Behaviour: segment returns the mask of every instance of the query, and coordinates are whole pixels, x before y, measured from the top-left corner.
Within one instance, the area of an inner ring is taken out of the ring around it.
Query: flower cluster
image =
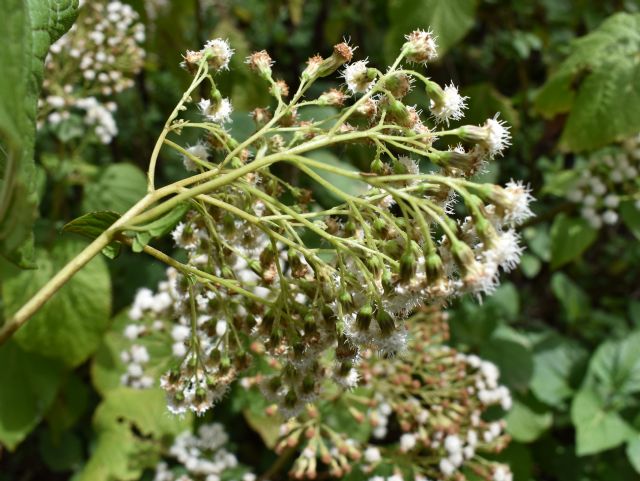
[[[185,148],[172,141],[164,142],[178,153],[187,170],[198,174],[182,181],[176,203],[189,196],[189,211],[171,233],[177,247],[186,252],[186,262],[172,261],[167,280],[155,294],[140,294],[132,309],[132,332],[145,333],[155,329],[173,345],[173,365],[160,379],[174,413],[191,410],[201,415],[219,399],[233,380],[259,356],[268,356],[272,371],[259,382],[265,397],[274,402],[285,417],[294,416],[319,397],[326,380],[348,389],[357,386],[373,354],[394,355],[405,351],[410,325],[405,319],[426,305],[440,305],[461,294],[488,295],[498,286],[500,272],[515,269],[522,251],[515,227],[531,216],[529,188],[514,180],[503,186],[475,182],[471,177],[487,162],[502,154],[510,139],[508,128],[495,116],[480,126],[468,125],[441,131],[436,126],[460,120],[467,102],[452,85],[443,88],[420,73],[402,68],[402,60],[423,64],[434,58],[435,41],[429,32],[418,31],[408,36],[397,61],[384,73],[362,60],[352,62],[355,48],[345,42],[335,45],[331,56],[310,58],[294,95],[283,81],[272,79],[273,62],[266,51],[253,53],[247,60],[248,68],[267,83],[275,105],[252,112],[257,131],[245,139],[234,139],[224,127],[233,107],[216,86],[215,76],[227,70],[234,49],[223,39],[210,40],[201,50],[187,52],[182,66],[195,77],[183,100],[189,103],[197,87],[206,81],[208,96],[196,102],[203,119],[194,123],[178,116],[186,107],[180,103],[168,121],[164,135],[179,135],[187,127],[203,129],[197,144]],[[370,168],[360,172],[321,162],[306,154],[323,149],[325,153],[345,145],[361,146],[371,155]],[[342,201],[324,209],[313,201],[312,192],[274,174],[273,165],[285,163]],[[333,88],[310,100],[304,96],[314,81],[341,70],[348,91]],[[504,392],[497,389],[489,367],[482,363],[470,378],[485,376],[485,388],[477,388],[486,402],[507,402]],[[432,117],[424,116],[417,106],[404,105],[402,99],[415,84],[422,84]],[[299,111],[312,105],[332,105],[337,113],[328,119],[302,120]],[[365,188],[355,195],[327,181],[319,172],[339,176]],[[458,369],[477,362],[457,356]],[[447,352],[436,354],[446,364],[453,362]]]
[[[39,112],[39,125],[46,123],[54,127],[65,122],[73,122],[76,116],[87,130],[93,132],[101,143],[108,144],[118,132],[113,116],[116,109],[115,103],[108,101],[109,97],[132,86],[132,78],[142,67],[145,52],[141,46],[145,39],[144,26],[131,6],[117,0],[88,2],[82,6],[79,19],[67,33],[52,45],[45,63],[45,77]]]
[[[357,442],[347,437],[350,433],[347,426],[331,426],[324,422],[315,409],[308,409],[305,417],[288,421],[281,430],[279,449],[297,446],[300,453],[290,472],[296,478],[314,478],[319,470],[328,469],[333,476],[340,477],[357,467],[373,481],[386,479],[379,473],[393,471],[386,481],[464,479],[463,469],[489,481],[506,481],[512,479],[508,467],[487,461],[482,455],[499,452],[508,442],[503,421],[487,421],[482,414],[495,404],[507,411],[512,405],[509,390],[498,384],[499,372],[496,366],[473,355],[466,355],[440,344],[447,335],[446,314],[425,308],[413,322],[408,352],[394,358],[381,359],[367,352],[361,365],[362,381],[359,390],[347,398],[347,409],[358,423],[369,428],[371,440]]]
[[[640,185],[638,175],[640,171],[640,133],[623,141],[619,146],[603,149],[592,154],[588,160],[586,168],[582,169],[578,179],[566,195],[568,200],[580,205],[580,211],[583,218],[587,220],[593,228],[598,229],[605,225],[615,225],[619,218],[618,209],[621,202],[628,199],[633,202],[636,209],[640,210]]]
[[[160,462],[156,467],[154,481],[213,481],[224,479],[231,481],[254,481],[256,476],[238,464],[237,457],[226,449],[229,441],[227,433],[220,423],[200,425],[196,436],[190,432],[185,432],[175,438],[173,443],[169,450],[168,455],[176,461],[170,465],[164,461]]]

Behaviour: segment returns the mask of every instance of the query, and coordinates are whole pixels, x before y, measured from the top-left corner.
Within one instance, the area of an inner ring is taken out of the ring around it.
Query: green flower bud
[[[371,304],[366,304],[361,307],[356,316],[356,324],[357,330],[364,332],[368,330],[372,319],[373,313],[373,309]]]

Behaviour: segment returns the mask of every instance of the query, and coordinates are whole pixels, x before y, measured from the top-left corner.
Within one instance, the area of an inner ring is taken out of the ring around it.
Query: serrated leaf
[[[190,428],[193,417],[189,415],[179,417],[170,415],[167,411],[164,391],[157,389],[134,389],[122,387],[109,392],[94,413],[93,427],[98,436],[95,450],[78,477],[78,481],[109,481],[113,479],[130,480],[138,479],[145,468],[150,468],[154,466],[162,448],[160,441],[164,436],[174,436]]]
[[[10,341],[0,347],[0,443],[12,451],[32,431],[44,416],[53,401],[60,385],[64,369],[62,364],[35,353],[28,353],[21,349],[14,341]]]
[[[640,391],[640,331],[635,331],[619,341],[609,340],[600,345],[592,357],[589,366],[585,383],[590,386],[600,388],[609,396],[615,395],[622,396],[634,394]]]
[[[625,442],[633,433],[632,429],[620,416],[617,412],[608,408],[602,398],[593,390],[586,388],[579,391],[573,401],[571,409],[571,417],[576,430],[576,453],[580,456],[592,454],[613,448]]]
[[[576,379],[580,373],[581,367],[585,366],[588,353],[580,344],[556,334],[552,334],[534,345],[534,370],[530,385],[532,391],[538,399],[552,406],[558,406],[573,394],[576,383]]]
[[[121,217],[118,213],[111,211],[99,211],[89,213],[75,219],[68,223],[63,227],[63,231],[79,234],[92,240],[98,237],[116,221]],[[102,253],[108,258],[113,259],[118,255],[121,247],[119,243],[113,242],[102,249]]]
[[[137,167],[128,163],[118,163],[109,165],[101,172],[96,181],[89,184],[85,187],[82,205],[82,210],[86,212],[107,210],[117,212],[121,214],[125,212],[145,195],[147,186],[145,174]]]
[[[640,14],[618,13],[605,20],[599,28],[572,43],[569,55],[538,93],[535,103],[537,109],[546,115],[551,116],[565,112],[569,114],[560,142],[564,149],[575,151],[591,150],[636,133],[640,128],[640,42]]]
[[[404,41],[404,35],[408,34],[415,29],[432,29],[437,38],[439,56],[445,55],[446,51],[462,39],[474,25],[476,8],[477,4],[476,0],[394,0],[389,3],[388,10],[390,25],[385,41],[387,59],[391,61],[396,58]]]
[[[103,333],[108,323],[111,303],[111,287],[109,273],[103,258],[97,256],[85,266],[60,289],[14,336],[15,340],[26,350],[39,353],[62,361],[69,366],[77,366],[89,357],[99,345]],[[37,261],[38,269],[33,271],[24,271],[2,284],[2,296],[5,302],[4,311],[6,319],[19,309],[27,300],[84,247],[83,243],[73,239],[66,239],[57,243],[49,250],[42,249],[38,251]]]
[[[191,206],[186,202],[181,202],[168,212],[159,218],[138,228],[140,229],[136,231],[132,246],[133,252],[141,252],[146,245],[155,237],[160,237],[169,233],[184,216]]]
[[[560,214],[555,219],[550,231],[551,239],[551,267],[555,269],[564,265],[576,259],[596,240],[598,231],[592,228],[585,219],[580,218],[570,217],[565,214]]]
[[[36,108],[44,69],[44,59],[50,45],[70,27],[77,14],[78,0],[7,0],[3,3],[0,21],[5,47],[0,52],[0,63],[3,67],[0,83],[0,154],[3,158],[0,181],[0,254],[21,267],[34,267],[33,236],[32,228],[37,216],[37,179],[33,157],[34,153]]]

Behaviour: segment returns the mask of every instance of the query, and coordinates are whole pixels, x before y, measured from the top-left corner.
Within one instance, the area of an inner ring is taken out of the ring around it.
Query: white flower
[[[511,181],[506,184],[504,189],[505,199],[505,221],[512,225],[516,225],[520,224],[534,215],[529,206],[530,202],[534,199],[530,192],[529,186],[525,186],[521,181]]]
[[[400,450],[403,452],[407,452],[413,449],[416,445],[416,436],[411,433],[404,433],[400,438]]]
[[[396,473],[396,474],[393,475],[387,478],[387,481],[404,481],[404,479],[401,475]]]
[[[366,462],[371,463],[376,463],[380,461],[381,459],[381,455],[380,451],[377,447],[373,446],[370,446],[365,449],[364,454],[364,458]]]
[[[210,55],[208,60],[210,65],[219,70],[228,69],[229,62],[234,52],[227,40],[218,38],[208,41],[205,45],[201,53],[207,53]]]
[[[403,51],[406,51],[406,60],[413,63],[426,63],[437,58],[437,47],[436,40],[431,31],[415,30],[410,34],[405,36],[407,41],[403,47]]]
[[[209,153],[207,147],[204,143],[199,141],[194,145],[187,148],[186,151],[192,156],[203,161],[207,161]],[[188,171],[197,171],[198,165],[193,159],[186,155],[183,155],[183,163],[185,167]]]
[[[179,324],[172,327],[171,335],[174,341],[178,342],[182,342],[189,337],[191,333],[191,329],[187,326]]]
[[[445,477],[447,477],[454,473],[456,469],[455,467],[448,458],[444,458],[440,460],[439,467],[440,470]]]
[[[131,358],[133,362],[143,364],[149,362],[149,354],[145,346],[134,344],[131,348]]]
[[[224,98],[214,104],[208,99],[203,99],[197,104],[202,114],[208,120],[215,123],[223,123],[230,122],[233,109],[230,99]]]
[[[486,145],[488,149],[489,156],[492,158],[496,155],[501,155],[503,150],[510,145],[510,141],[511,137],[509,131],[509,127],[505,127],[505,121],[501,120],[498,120],[498,114],[495,117],[486,121],[484,127],[488,132],[488,137],[486,141]]]
[[[451,454],[457,453],[461,451],[462,447],[462,443],[459,437],[455,435],[448,435],[444,441],[444,446],[447,451]]]
[[[430,110],[436,123],[445,123],[448,125],[450,120],[458,120],[464,117],[463,110],[467,108],[466,101],[468,97],[459,95],[458,88],[452,83],[444,88],[442,98],[438,99],[434,102],[433,98],[430,103]]]
[[[615,224],[618,220],[618,215],[615,211],[611,210],[606,210],[602,215],[602,221],[607,224],[611,225]]]
[[[226,320],[222,319],[221,319],[217,321],[215,329],[216,331],[216,336],[221,337],[226,333],[227,329],[227,324]]]
[[[342,75],[345,80],[348,89],[353,93],[365,93],[373,86],[373,80],[369,78],[368,71],[367,62],[366,60],[362,60],[353,63],[345,67]]]
[[[495,481],[512,481],[513,476],[509,468],[503,465],[499,465],[495,469],[492,480]]]
[[[494,240],[490,249],[485,252],[486,257],[496,263],[508,273],[515,268],[519,263],[523,250],[519,243],[519,236],[515,230],[511,229],[504,232],[500,232]]]

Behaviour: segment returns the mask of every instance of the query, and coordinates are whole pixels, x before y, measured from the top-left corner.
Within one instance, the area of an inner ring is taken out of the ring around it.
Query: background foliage
[[[91,210],[125,211],[145,190],[144,168],[165,116],[189,80],[178,67],[181,52],[218,35],[229,39],[236,51],[225,86],[236,107],[232,129],[239,132],[251,128],[247,108],[264,99],[256,80],[238,65],[249,52],[266,48],[278,62],[274,68],[292,85],[307,58],[348,36],[379,66],[391,60],[408,30],[431,26],[440,39],[441,61],[428,72],[435,80],[460,83],[472,100],[466,121],[481,122],[496,110],[513,126],[514,146],[487,176],[505,181],[512,177],[528,179],[537,197],[537,217],[522,230],[528,247],[520,269],[484,304],[466,298],[451,307],[452,344],[496,362],[516,399],[507,421],[514,441],[502,457],[511,464],[517,480],[569,480],[640,479],[640,293],[637,282],[640,265],[640,213],[624,203],[620,208],[621,222],[595,229],[580,213],[580,204],[565,199],[592,152],[640,132],[640,4],[636,1],[518,0],[337,0],[239,1],[130,2],[147,22],[146,64],[134,87],[117,95],[119,134],[110,145],[91,144],[80,149],[74,131],[40,129],[37,143],[33,125],[45,51],[75,19],[75,1],[2,0],[0,22],[7,38],[0,52],[0,139],[2,143],[0,203],[0,248],[1,316],[12,313],[85,242],[60,228],[69,221]],[[156,391],[134,392],[118,387],[116,354],[122,324],[118,315],[141,286],[154,286],[161,277],[164,267],[124,251],[113,262],[99,257],[71,281],[15,338],[0,349],[0,480],[37,479],[137,479],[143,474],[128,463],[131,456],[153,456],[153,444],[186,428],[193,420],[165,417],[163,396]],[[261,414],[262,402],[240,391],[216,410],[216,419],[229,419],[231,413],[244,413],[245,422],[231,432],[243,462],[264,468],[272,461],[261,447],[273,443],[273,428]],[[176,179],[181,165],[178,158],[164,158],[160,164],[163,180]],[[346,153],[324,161],[367,165],[368,160]],[[315,190],[316,198],[331,205],[331,193]]]

